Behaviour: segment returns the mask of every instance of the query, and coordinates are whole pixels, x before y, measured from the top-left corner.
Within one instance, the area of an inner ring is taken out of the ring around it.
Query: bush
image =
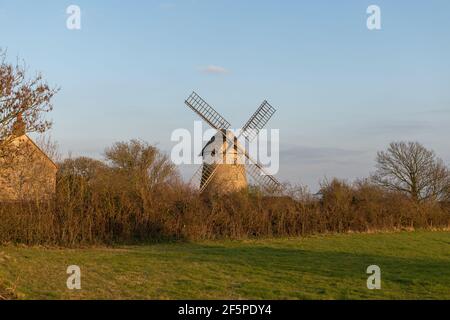
[[[112,164],[86,158],[70,159],[61,164],[55,198],[50,201],[4,203],[0,205],[0,243],[14,243],[71,246],[103,244],[122,244],[172,240],[229,239],[241,239],[259,237],[290,237],[326,233],[363,232],[425,228],[448,228],[450,224],[450,208],[447,203],[428,202],[418,203],[403,194],[385,190],[364,180],[351,184],[344,181],[335,180],[322,184],[319,198],[312,196],[303,188],[288,188],[284,197],[265,197],[256,192],[242,192],[223,196],[217,195],[210,197],[199,195],[181,182],[176,171],[156,148],[134,141],[131,145],[120,145],[115,149],[110,149],[110,159],[115,159]],[[147,170],[152,170],[151,178],[146,177]],[[117,155],[126,161],[118,161]]]

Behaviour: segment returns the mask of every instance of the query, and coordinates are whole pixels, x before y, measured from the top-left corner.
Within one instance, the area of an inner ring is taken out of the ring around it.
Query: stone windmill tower
[[[221,130],[215,134],[205,146],[202,151],[203,164],[200,188],[208,181],[210,175],[215,165],[215,175],[205,187],[205,191],[214,192],[220,192],[225,193],[238,191],[247,188],[248,184],[245,169],[245,157],[239,153],[238,146],[242,148],[233,132],[226,130]]]
[[[247,175],[251,177],[264,192],[273,193],[281,189],[281,185],[273,176],[269,175],[259,163],[251,158],[249,154],[239,142],[239,138],[243,136],[250,142],[257,136],[259,132],[267,123],[276,111],[266,100],[262,104],[241,130],[237,136],[230,129],[231,125],[216,111],[198,95],[194,91],[184,103],[197,114],[217,132],[205,146],[202,151],[203,165],[199,168],[191,179],[191,183],[199,186],[200,192],[217,193],[228,193],[237,191],[248,188],[248,182]]]

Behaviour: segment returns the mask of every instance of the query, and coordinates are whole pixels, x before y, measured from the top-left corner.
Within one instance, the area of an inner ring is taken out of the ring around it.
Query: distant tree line
[[[57,190],[54,200],[0,204],[0,242],[73,246],[92,244],[139,243],[153,241],[215,239],[242,239],[258,237],[287,237],[326,233],[361,232],[423,229],[447,229],[450,225],[450,205],[446,202],[448,189],[441,188],[439,193],[432,185],[425,189],[407,189],[414,184],[399,179],[397,189],[395,179],[388,175],[387,167],[373,177],[350,183],[336,179],[322,183],[319,199],[301,186],[287,186],[283,196],[265,196],[254,188],[234,194],[208,196],[199,194],[180,179],[177,169],[168,158],[154,146],[142,141],[133,140],[116,144],[105,150],[105,160],[97,160],[83,157],[64,159],[59,166]],[[390,178],[388,186],[383,179]],[[437,181],[429,178],[425,181]],[[423,182],[417,181],[421,187]]]

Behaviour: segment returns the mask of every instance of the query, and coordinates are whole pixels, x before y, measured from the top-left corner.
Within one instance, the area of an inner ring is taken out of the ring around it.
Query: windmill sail
[[[282,190],[282,186],[274,177],[270,175],[266,175],[262,174],[261,169],[261,167],[257,164],[250,164],[246,165],[246,171],[251,177],[262,189],[264,191],[271,194],[274,194],[281,191]]]
[[[250,142],[258,135],[260,130],[265,126],[277,110],[274,108],[265,100],[244,126],[242,130],[242,135]]]
[[[282,190],[282,186],[280,182],[276,178],[269,174],[267,172],[262,165],[252,158],[244,149],[238,148],[238,151],[244,155],[250,163],[246,165],[247,172],[253,179],[262,189],[264,191],[270,193],[274,193],[278,192]]]
[[[202,193],[206,188],[213,177],[217,168],[217,164],[202,164],[196,171],[190,180],[189,184],[192,186],[196,186],[196,187],[200,186],[200,193]]]
[[[224,118],[212,107],[197,94],[194,91],[188,98],[184,103],[189,107],[196,113],[205,121],[212,127],[218,130],[223,129],[229,129],[232,125]]]

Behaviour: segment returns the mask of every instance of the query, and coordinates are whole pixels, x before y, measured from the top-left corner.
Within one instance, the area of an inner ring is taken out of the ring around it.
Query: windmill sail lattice
[[[242,134],[247,140],[251,142],[259,133],[260,130],[265,126],[276,111],[276,110],[265,100],[255,113],[244,126]]]
[[[221,129],[228,129],[231,127],[230,123],[226,120],[205,101],[198,95],[194,91],[188,98],[185,102],[191,109],[195,112],[204,120],[214,128],[218,130]]]

